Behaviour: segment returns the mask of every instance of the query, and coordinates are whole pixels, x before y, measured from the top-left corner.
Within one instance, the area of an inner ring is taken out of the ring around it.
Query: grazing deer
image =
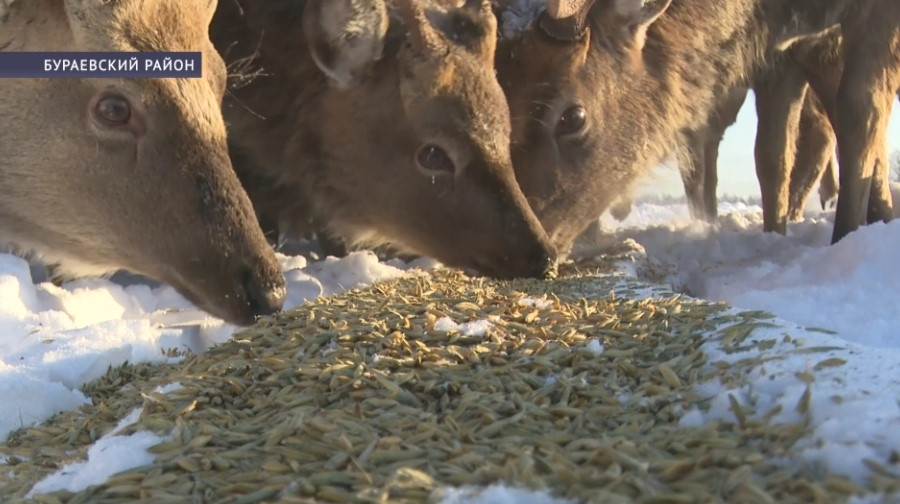
[[[797,221],[801,219],[809,196],[816,184],[819,184],[818,194],[821,208],[825,210],[830,202],[837,197],[837,161],[835,155],[836,140],[831,125],[817,96],[810,90],[806,95],[800,114],[796,139],[796,153],[789,179],[789,197],[787,207],[787,221]]]
[[[783,169],[792,166],[787,173],[789,184],[788,201],[781,208],[786,210],[788,220],[799,220],[812,189],[825,176],[825,186],[820,196],[823,210],[830,197],[826,197],[828,180],[827,176],[836,177],[834,154],[835,141],[830,124],[818,99],[813,92],[807,92],[797,116],[791,123],[783,104],[770,93],[756,99],[759,119],[756,146],[757,156],[768,154],[775,156],[774,165]],[[678,150],[679,161],[691,214],[695,218],[714,223],[717,217],[716,185],[717,181],[717,154],[725,132],[735,121],[749,89],[739,85],[715,107],[710,119],[699,132],[686,133],[686,146]],[[761,72],[757,82],[777,81],[784,65],[796,65],[790,61],[779,61]],[[764,192],[780,182],[760,179],[760,187]],[[773,136],[784,140],[772,142]]]
[[[524,30],[503,38],[498,46],[497,70],[508,99],[513,120],[513,160],[520,185],[560,252],[566,250],[578,234],[653,165],[667,155],[677,134],[702,128],[720,98],[764,69],[769,54],[840,27],[848,63],[837,94],[815,88],[824,104],[833,103],[840,120],[836,128],[841,177],[833,243],[858,227],[867,200],[865,192],[872,178],[878,144],[884,140],[888,90],[892,95],[900,80],[898,37],[900,3],[893,0],[831,0],[827,1],[735,0],[724,2],[709,0],[553,0],[531,11],[535,14]],[[501,16],[507,21],[516,6],[501,6]]]
[[[826,167],[819,182],[818,192],[822,208],[825,209],[836,201],[838,193],[838,169],[836,159],[832,157]],[[897,207],[894,207],[894,215],[897,216]],[[900,93],[898,93],[898,99],[900,99]],[[831,128],[830,122],[827,128]],[[888,161],[888,167],[890,167],[890,161]],[[870,203],[872,197],[870,192]]]
[[[716,191],[717,187],[718,151],[725,132],[734,123],[746,97],[748,88],[741,86],[731,92],[714,110],[708,122],[703,125],[699,131],[687,131],[682,136],[684,142],[675,149],[691,218],[714,223],[718,216]],[[830,124],[814,93],[808,93],[801,109],[796,141],[796,155],[793,168],[790,173],[790,189],[788,207],[789,220],[799,220],[812,189],[820,180],[820,201],[823,209],[837,194],[836,168],[833,154],[834,140]],[[624,220],[630,211],[631,201],[620,197],[618,204],[610,207],[610,213],[618,220]],[[761,127],[785,128],[785,124],[766,125],[761,123]]]
[[[295,236],[308,231],[311,220],[353,246],[391,245],[397,252],[427,255],[448,265],[471,269],[494,277],[541,276],[552,270],[556,253],[517,183],[511,162],[509,110],[493,69],[497,22],[487,0],[469,0],[459,7],[424,6],[419,0],[397,0],[391,13],[383,0],[240,0],[222,2],[212,25],[213,41],[231,64],[257,76],[231,91],[224,108],[237,170],[265,226]]]
[[[711,223],[716,220],[718,211],[716,194],[717,184],[718,149],[727,128],[734,124],[746,98],[748,90],[745,86],[738,86],[729,92],[713,110],[708,119],[700,128],[682,132],[683,145],[675,150],[691,217]]]
[[[234,173],[228,155],[225,126],[220,108],[226,79],[225,66],[209,40],[208,28],[217,0],[64,0],[4,1],[5,21],[0,24],[0,45],[4,51],[201,51],[203,78],[96,79],[0,79],[0,105],[5,123],[0,160],[0,219],[4,241],[22,252],[33,252],[55,268],[56,280],[92,275],[105,275],[124,268],[168,284],[201,308],[229,322],[242,325],[280,309],[286,293],[284,277],[271,247],[266,243],[247,196]]]
[[[842,47],[840,30],[824,31],[820,36],[799,41],[782,53],[776,55],[774,64],[756,77],[754,86],[759,122],[755,150],[764,210],[764,229],[785,233],[787,221],[799,220],[811,189],[819,182],[820,203],[823,209],[837,195],[838,187],[837,177],[838,165],[835,157],[836,141],[833,125],[836,118],[836,99],[843,74]],[[885,146],[883,137],[882,146],[875,146],[876,160],[871,181],[872,190],[868,192],[868,213],[859,212],[860,224],[890,219],[892,215]],[[878,114],[886,120],[890,115],[893,98],[891,93],[888,100],[876,103]],[[830,101],[824,102],[818,98],[820,94]],[[825,104],[830,103],[830,114]]]

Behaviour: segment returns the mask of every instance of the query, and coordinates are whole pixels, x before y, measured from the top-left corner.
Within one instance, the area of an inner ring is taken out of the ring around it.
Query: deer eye
[[[577,105],[569,108],[563,112],[558,121],[555,132],[556,136],[562,136],[571,135],[579,132],[584,128],[586,121],[586,112],[583,106]]]
[[[417,151],[415,158],[418,167],[428,175],[445,174],[453,175],[456,170],[454,163],[444,149],[434,144],[426,144]]]
[[[97,102],[94,111],[97,118],[104,124],[108,126],[121,126],[127,124],[131,118],[131,107],[128,101],[123,97],[119,95],[108,95]]]

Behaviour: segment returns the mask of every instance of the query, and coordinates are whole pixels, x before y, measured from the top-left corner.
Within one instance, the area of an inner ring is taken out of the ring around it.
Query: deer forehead
[[[183,131],[191,131],[193,141],[209,142],[216,143],[225,141],[226,131],[217,96],[206,79],[198,78],[168,78],[166,79],[144,79],[140,81],[141,90],[147,103],[150,116],[150,127],[153,128],[153,117],[165,118],[166,115],[154,115],[154,104],[172,104],[163,106],[174,114],[174,120],[187,126]]]
[[[446,96],[458,103],[461,115],[467,120],[472,120],[478,123],[483,123],[485,128],[494,129],[501,127],[502,123],[508,122],[508,105],[504,94],[496,79],[493,69],[472,58],[466,57],[448,58],[441,66],[434,83],[435,96]]]
[[[172,51],[194,51],[203,50],[210,44],[208,30],[212,12],[218,0],[157,0],[153,1],[133,0],[117,0],[98,6],[82,7],[77,14],[87,25],[95,29],[90,30],[99,39],[105,39],[108,45],[117,50],[128,50],[161,52]],[[83,2],[83,4],[94,4],[96,0]]]

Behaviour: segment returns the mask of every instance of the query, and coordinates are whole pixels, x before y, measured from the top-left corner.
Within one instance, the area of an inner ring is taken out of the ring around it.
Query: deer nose
[[[540,251],[531,258],[528,264],[528,276],[534,278],[545,279],[554,276],[557,268],[557,262],[554,254],[544,251]]]
[[[274,282],[265,275],[258,275],[248,272],[242,280],[247,303],[250,312],[254,318],[272,314],[280,311],[283,306],[286,296],[286,289],[283,278],[279,281]]]

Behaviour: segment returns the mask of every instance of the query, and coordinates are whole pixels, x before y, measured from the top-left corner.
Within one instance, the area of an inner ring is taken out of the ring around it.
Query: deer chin
[[[244,277],[226,278],[225,274],[213,279],[217,283],[188,282],[176,271],[167,267],[163,267],[164,272],[156,275],[148,274],[171,286],[189,301],[204,311],[231,324],[239,326],[253,325],[260,317],[274,314],[281,309],[287,291],[285,283],[268,287],[264,290],[256,287],[257,283]]]

